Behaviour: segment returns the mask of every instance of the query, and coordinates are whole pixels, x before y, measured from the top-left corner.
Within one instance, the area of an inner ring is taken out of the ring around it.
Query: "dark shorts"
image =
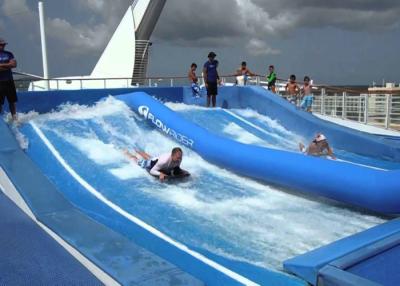
[[[8,101],[10,104],[18,101],[14,82],[13,80],[9,80],[7,81],[0,81],[0,105],[3,105],[5,100],[6,97]]]
[[[208,96],[213,95],[217,95],[218,93],[218,87],[217,82],[208,82],[207,94]]]

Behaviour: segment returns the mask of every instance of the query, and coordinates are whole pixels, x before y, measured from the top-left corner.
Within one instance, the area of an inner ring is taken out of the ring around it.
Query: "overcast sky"
[[[153,43],[148,76],[179,76],[186,75],[188,67],[193,61],[201,66],[206,60],[207,53],[212,50],[216,52],[220,65],[220,73],[230,74],[239,66],[241,61],[247,61],[250,69],[264,75],[269,64],[274,64],[280,78],[287,78],[292,72],[300,79],[309,74],[317,83],[334,84],[370,84],[374,81],[380,83],[384,80],[398,83],[400,79],[400,0],[241,0],[168,0],[152,36]],[[89,74],[132,0],[45,0],[47,42],[49,53],[49,69],[51,77]],[[42,73],[37,0],[0,0],[0,37],[4,37],[9,43],[8,49],[13,52],[18,62],[18,70],[38,74]]]

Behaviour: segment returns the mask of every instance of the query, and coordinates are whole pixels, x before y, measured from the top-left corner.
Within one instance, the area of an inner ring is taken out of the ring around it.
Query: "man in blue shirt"
[[[2,108],[6,97],[9,104],[9,108],[12,115],[12,119],[15,120],[17,119],[16,112],[16,108],[17,96],[15,86],[11,69],[16,67],[17,65],[14,55],[10,52],[5,50],[7,43],[4,39],[0,38],[0,113],[2,112]]]
[[[215,107],[216,105],[216,97],[218,93],[218,87],[219,77],[217,69],[218,65],[218,61],[216,60],[215,59],[216,55],[213,51],[208,54],[208,61],[204,64],[203,71],[203,76],[206,88],[207,88],[207,107],[211,106],[210,105],[210,101],[212,98],[212,106]]]

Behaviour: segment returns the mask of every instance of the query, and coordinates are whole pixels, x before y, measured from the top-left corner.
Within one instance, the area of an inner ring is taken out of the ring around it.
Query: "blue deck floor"
[[[56,242],[23,212],[8,198],[4,194],[0,192],[0,251],[1,255],[0,264],[0,285],[89,285],[101,285],[103,284],[84,267],[62,247]]]

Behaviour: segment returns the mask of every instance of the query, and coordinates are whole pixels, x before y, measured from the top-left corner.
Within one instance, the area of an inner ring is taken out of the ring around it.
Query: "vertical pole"
[[[386,94],[386,109],[385,124],[385,128],[388,129],[390,125],[390,113],[391,109],[390,111],[391,103],[391,94]]]
[[[346,119],[346,92],[343,92],[342,95],[342,119]]]
[[[321,91],[321,114],[325,115],[325,105],[326,91],[324,87]]]
[[[39,1],[38,4],[39,13],[40,25],[41,45],[42,49],[42,53],[43,71],[43,76],[46,82],[46,90],[49,90],[49,74],[48,70],[47,53],[46,39],[45,32],[45,26],[44,15],[43,2]]]
[[[334,96],[334,115],[336,118],[337,114],[337,93],[335,93]]]
[[[368,124],[369,108],[369,94],[365,94],[365,107],[364,122],[366,124]]]

